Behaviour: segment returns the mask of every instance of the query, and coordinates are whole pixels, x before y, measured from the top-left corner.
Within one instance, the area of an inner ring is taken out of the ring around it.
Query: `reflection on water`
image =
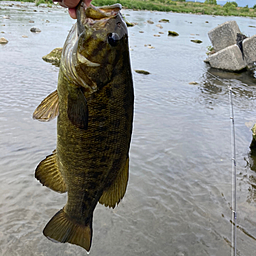
[[[142,69],[149,71],[151,75],[145,76],[133,72],[135,88],[135,117],[130,159],[130,176],[127,193],[118,207],[113,210],[97,205],[94,216],[94,238],[90,255],[157,255],[161,256],[170,255],[229,255],[231,251],[231,171],[230,106],[227,87],[231,84],[234,91],[234,102],[237,154],[238,192],[237,204],[238,216],[237,246],[240,255],[255,255],[256,219],[255,180],[256,174],[253,158],[250,154],[251,128],[256,121],[255,75],[247,72],[239,74],[223,73],[211,69],[203,62],[210,42],[207,36],[208,31],[231,18],[225,17],[123,10],[129,21],[139,23],[129,29],[132,66],[133,70]],[[42,61],[41,57],[50,52],[54,47],[61,47],[73,22],[61,8],[51,8],[35,7],[31,4],[24,4],[26,12],[20,11],[15,7],[2,7],[0,14],[0,31],[10,42],[6,45],[0,45],[0,126],[0,255],[48,255],[84,255],[84,250],[76,246],[65,244],[55,244],[47,240],[41,232],[48,221],[66,202],[66,195],[60,195],[40,185],[34,178],[34,170],[37,164],[56,147],[56,122],[40,123],[33,120],[31,116],[35,108],[44,97],[56,89],[58,72],[58,68]],[[253,30],[247,24],[256,25],[256,20],[252,19],[231,17],[236,20],[244,34],[252,34]],[[174,38],[167,36],[168,30],[177,31],[181,36]],[[38,34],[32,34],[29,29],[34,26],[43,30]],[[170,19],[170,23],[161,23],[162,28],[156,26],[162,18]],[[192,38],[200,39],[204,42],[199,45],[190,42]],[[10,15],[10,19],[2,19],[6,14]],[[154,49],[148,49],[147,44],[153,45]],[[190,85],[191,81],[196,81],[198,85]],[[146,23],[150,18],[155,24]]]

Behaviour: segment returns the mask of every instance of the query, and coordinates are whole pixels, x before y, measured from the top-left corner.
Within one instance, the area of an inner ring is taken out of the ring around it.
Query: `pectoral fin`
[[[58,167],[56,156],[56,151],[55,151],[50,155],[40,162],[36,169],[35,174],[36,179],[37,179],[45,186],[57,192],[63,193],[67,191],[66,185],[64,181],[63,177]]]
[[[129,173],[129,159],[128,157],[124,166],[120,171],[116,179],[112,184],[110,187],[103,191],[103,193],[99,201],[99,202],[107,207],[110,207],[115,208],[115,207],[120,201],[124,196],[125,194],[128,181]]]
[[[68,110],[67,108],[68,113],[68,117],[72,124],[81,129],[87,129],[88,125],[88,113],[87,102],[85,97],[81,89],[79,88],[69,88],[68,101]]]
[[[43,122],[52,120],[53,119],[57,116],[58,116],[59,110],[59,100],[57,90],[56,90],[45,98],[36,109],[33,114],[33,118]]]

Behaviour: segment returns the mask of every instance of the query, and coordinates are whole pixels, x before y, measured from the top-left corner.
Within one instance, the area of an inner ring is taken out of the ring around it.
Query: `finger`
[[[69,14],[72,19],[76,19],[77,18],[76,13],[76,9],[74,8],[69,8],[68,13],[69,11]]]

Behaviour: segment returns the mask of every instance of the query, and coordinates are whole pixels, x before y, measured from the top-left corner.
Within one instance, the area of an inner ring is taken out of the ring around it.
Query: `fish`
[[[57,145],[55,150],[37,165],[35,172],[35,178],[43,185],[59,193],[67,193],[67,204],[53,216],[44,228],[43,233],[47,238],[55,242],[76,244],[89,252],[91,247],[93,230],[92,225],[94,210],[98,202],[110,208],[114,208],[125,195],[129,177],[129,153],[133,124],[134,100],[134,91],[129,52],[128,32],[126,24],[120,12],[122,6],[118,4],[100,7],[91,6],[85,7],[81,1],[76,10],[77,21],[71,29],[64,44],[58,78],[57,90],[53,92],[42,101],[33,113],[33,118],[45,122],[49,121],[57,117]]]

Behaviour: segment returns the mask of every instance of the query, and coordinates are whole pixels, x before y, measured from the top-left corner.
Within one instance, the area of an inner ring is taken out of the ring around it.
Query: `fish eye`
[[[118,34],[114,33],[110,33],[108,36],[108,42],[112,47],[113,45],[113,47],[117,45],[117,44],[120,39]]]

